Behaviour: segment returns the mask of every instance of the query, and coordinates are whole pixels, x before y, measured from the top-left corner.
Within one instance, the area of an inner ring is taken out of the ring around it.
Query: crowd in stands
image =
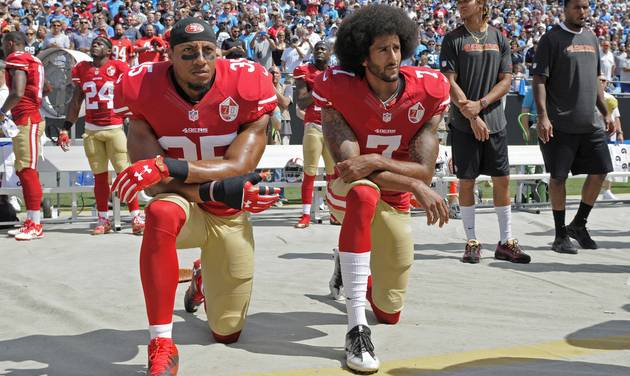
[[[0,3],[0,28],[4,31],[20,30],[27,35],[29,43],[27,50],[35,54],[44,49],[54,47],[72,48],[86,52],[92,39],[98,35],[129,39],[132,45],[140,46],[138,40],[150,40],[153,52],[149,60],[166,59],[165,49],[171,27],[183,16],[196,16],[207,20],[215,30],[223,55],[229,58],[247,58],[258,62],[267,68],[278,65],[283,73],[291,73],[296,66],[309,59],[313,46],[321,39],[332,45],[341,20],[356,9],[368,3],[386,3],[403,8],[419,25],[419,44],[415,56],[403,64],[427,66],[438,69],[441,43],[445,35],[461,23],[455,0],[230,0],[148,0],[143,2],[128,0],[13,0]],[[489,1],[491,24],[498,28],[510,40],[515,75],[519,78],[526,78],[533,62],[537,42],[541,35],[553,25],[562,21],[562,1],[521,0]],[[630,66],[627,53],[630,28],[630,7],[627,1],[599,0],[590,2],[592,9],[589,25],[601,41],[603,69],[611,81],[628,81],[627,85],[616,85],[630,93]],[[130,63],[138,63],[138,53]],[[514,89],[518,90],[519,81],[515,81]]]

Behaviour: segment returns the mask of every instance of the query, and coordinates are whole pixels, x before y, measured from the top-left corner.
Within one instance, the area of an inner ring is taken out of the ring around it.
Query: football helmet
[[[301,182],[303,174],[304,169],[303,160],[297,157],[289,160],[286,164],[284,168],[284,175],[287,182],[292,183]]]

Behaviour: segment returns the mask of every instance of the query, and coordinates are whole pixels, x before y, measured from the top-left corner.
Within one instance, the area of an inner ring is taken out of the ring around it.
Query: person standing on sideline
[[[617,129],[607,109],[602,88],[597,82],[601,71],[598,41],[594,33],[585,27],[589,11],[589,0],[566,0],[564,6],[565,22],[555,26],[541,37],[533,66],[533,86],[538,116],[537,128],[546,169],[550,174],[550,194],[555,226],[555,239],[551,247],[555,252],[576,254],[577,250],[568,237],[576,239],[581,247],[587,249],[597,249],[597,245],[591,238],[585,226],[590,212],[608,172],[612,171],[612,164],[607,144],[606,130],[611,134]],[[566,180],[569,173],[588,175],[583,185],[580,206],[572,222],[565,227]],[[607,130],[596,125],[593,109],[596,105],[604,120]]]
[[[511,201],[509,193],[509,167],[507,141],[506,119],[500,99],[509,91],[512,75],[511,49],[508,40],[495,28],[488,24],[489,9],[487,0],[459,0],[458,5],[464,24],[447,34],[443,42],[440,57],[441,72],[449,79],[451,100],[449,124],[455,173],[460,180],[460,208],[467,241],[461,262],[478,264],[482,247],[475,234],[475,201],[474,197],[475,179],[481,174],[492,176],[493,186],[493,201],[499,224],[500,238],[495,251],[495,258],[517,263],[530,263],[531,257],[523,253],[516,239],[512,237],[511,224]]]

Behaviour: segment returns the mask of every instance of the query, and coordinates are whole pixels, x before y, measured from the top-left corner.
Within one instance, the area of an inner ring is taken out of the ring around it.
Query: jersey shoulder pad
[[[71,73],[73,83],[74,82],[80,82],[81,79],[83,74],[84,68],[89,62],[85,61],[81,62],[80,62],[73,67]]]
[[[303,64],[298,66],[294,69],[293,74],[294,79],[301,79],[305,77],[308,72],[308,69],[306,64]]]
[[[244,59],[221,59],[217,61],[217,68],[221,69],[222,79],[227,87],[232,87],[236,96],[247,102],[258,102],[275,96],[275,91],[273,87],[271,74],[262,66],[257,63]],[[233,87],[231,82],[236,83]]]
[[[114,95],[114,112],[121,114],[130,113],[137,114],[141,111],[138,99],[142,96],[143,100],[150,96],[160,92],[154,88],[161,86],[159,80],[166,84],[167,70],[170,62],[164,62],[160,63],[146,63],[138,65],[124,74],[120,75],[116,81]]]
[[[29,53],[21,51],[17,51],[10,54],[5,60],[5,64],[8,69],[12,69],[27,70],[29,66],[29,64],[33,61],[33,57]]]
[[[433,103],[434,114],[439,114],[446,110],[450,102],[450,85],[446,77],[440,72],[431,68],[417,67],[402,67],[401,70],[404,73],[407,80],[407,84],[411,86],[411,91],[418,93],[423,93],[426,100]]]

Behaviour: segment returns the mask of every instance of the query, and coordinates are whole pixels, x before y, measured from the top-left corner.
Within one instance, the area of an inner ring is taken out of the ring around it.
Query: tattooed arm
[[[376,170],[369,160],[367,162],[373,170],[366,177],[378,185],[380,189],[385,190],[403,192],[411,192],[423,206],[427,213],[427,224],[433,224],[439,221],[440,227],[448,221],[448,209],[441,197],[431,190],[429,186],[432,175],[432,171],[427,183],[417,178],[386,170]],[[341,114],[332,108],[322,108],[322,127],[326,144],[338,167],[342,165],[344,161],[348,161],[359,158],[364,158],[360,153],[360,148],[354,133]],[[437,151],[433,151],[432,154],[428,152],[419,152],[418,158],[422,159],[424,163],[394,161],[390,159],[387,163],[391,163],[393,167],[401,163],[399,167],[402,172],[407,167],[416,165],[421,167],[425,164],[430,164],[431,156],[434,154],[432,170],[434,170]],[[421,146],[425,146],[426,139],[431,137],[418,136],[419,140],[413,143]],[[368,158],[380,159],[380,154],[370,154]],[[422,132],[417,133],[430,134],[430,132]],[[355,181],[343,179],[347,182]]]

